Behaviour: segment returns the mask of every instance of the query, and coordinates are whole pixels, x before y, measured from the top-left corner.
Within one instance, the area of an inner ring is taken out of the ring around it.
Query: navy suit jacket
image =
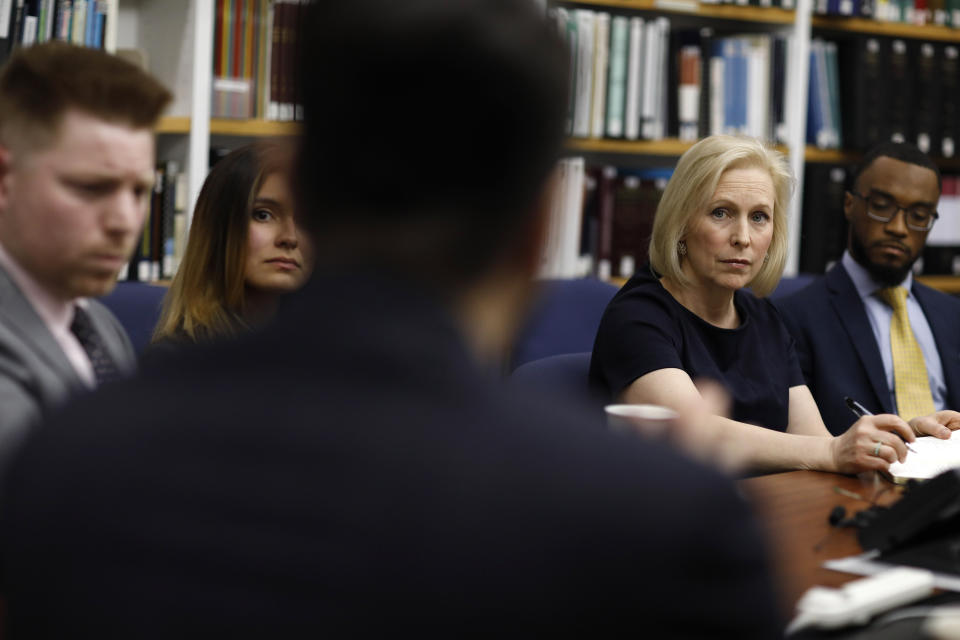
[[[608,431],[561,399],[519,394],[475,362],[449,314],[426,294],[396,282],[358,276],[314,277],[274,327],[231,344],[186,349],[137,379],[85,397],[30,439],[13,469],[0,510],[0,561],[9,637],[341,637],[499,635],[603,635],[628,628],[648,637],[779,637],[777,609],[760,537],[731,481],[682,457],[662,444]]]
[[[874,337],[864,305],[851,279],[840,263],[825,275],[795,294],[774,301],[796,341],[801,368],[827,427],[835,435],[843,434],[856,419],[844,403],[844,396],[850,396],[875,413],[893,413],[892,389],[887,384],[879,348]],[[960,300],[913,281],[912,292],[922,308],[931,328],[942,363],[947,391],[946,403],[948,408],[960,410]]]

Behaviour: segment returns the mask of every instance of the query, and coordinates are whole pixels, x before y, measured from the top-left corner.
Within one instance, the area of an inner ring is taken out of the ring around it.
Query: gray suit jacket
[[[27,429],[74,394],[84,391],[86,387],[54,338],[35,310],[4,269],[0,268],[0,459],[5,459],[9,453],[21,440]],[[107,308],[98,302],[91,300],[87,310],[94,325],[103,338],[107,350],[124,373],[131,374],[135,367],[134,351],[122,326]]]

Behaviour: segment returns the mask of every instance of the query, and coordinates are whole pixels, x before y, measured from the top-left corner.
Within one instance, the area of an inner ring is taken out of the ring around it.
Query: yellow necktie
[[[928,376],[923,354],[910,326],[906,305],[907,291],[904,287],[893,287],[880,290],[880,297],[894,309],[890,327],[890,339],[894,372],[895,393],[898,413],[904,420],[931,414],[935,411],[929,384]]]

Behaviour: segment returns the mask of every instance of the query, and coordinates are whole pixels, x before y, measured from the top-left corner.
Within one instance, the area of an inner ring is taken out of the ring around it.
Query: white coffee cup
[[[605,406],[608,426],[612,429],[634,431],[650,437],[662,437],[677,420],[677,412],[667,407],[649,404],[612,404]]]

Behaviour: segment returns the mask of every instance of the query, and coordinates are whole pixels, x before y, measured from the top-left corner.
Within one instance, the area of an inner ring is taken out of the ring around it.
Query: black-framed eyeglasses
[[[936,210],[926,205],[916,204],[904,207],[899,205],[894,199],[888,196],[874,193],[866,196],[855,191],[849,192],[865,201],[867,216],[878,222],[887,223],[891,221],[900,210],[904,210],[906,226],[910,229],[918,231],[929,231],[939,216]]]

